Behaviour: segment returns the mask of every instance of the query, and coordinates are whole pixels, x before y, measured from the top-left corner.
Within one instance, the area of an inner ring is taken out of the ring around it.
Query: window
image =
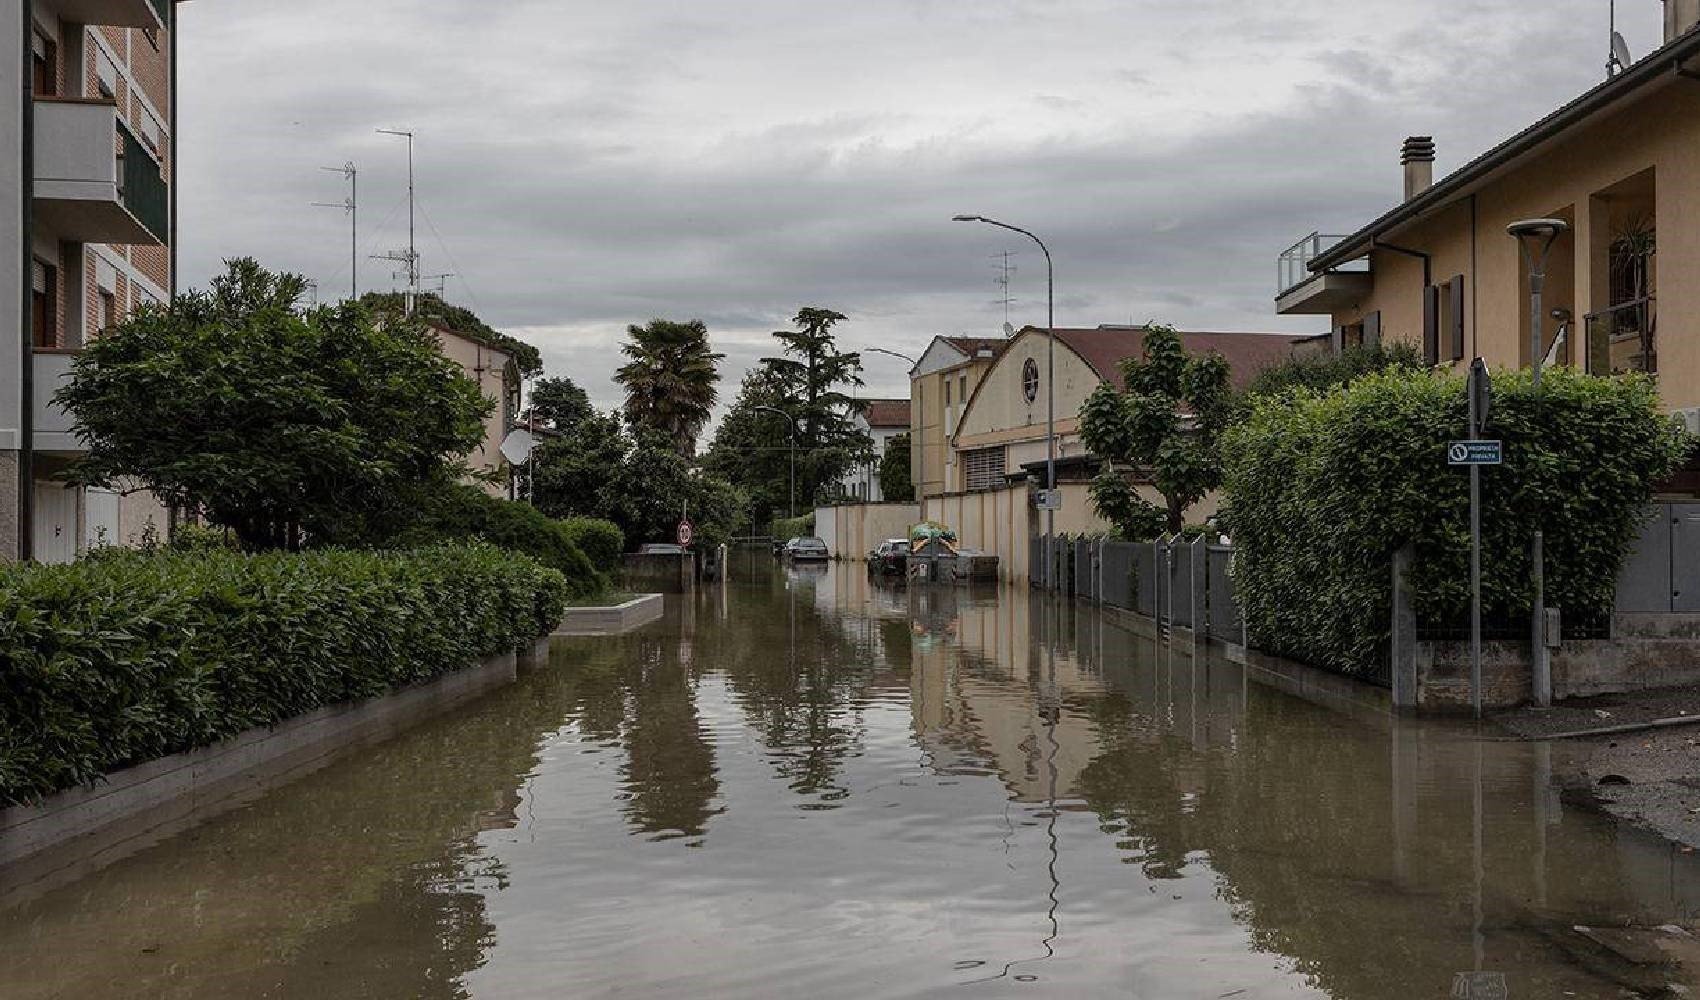
[[[1034,403],[1038,394],[1040,377],[1039,368],[1036,360],[1030,358],[1024,363],[1022,379],[1023,394],[1026,401],[1030,404]]]
[[[1001,447],[994,447],[964,453],[964,489],[969,492],[993,490],[1003,485],[1005,474],[1005,450]]]
[[[97,52],[96,64],[97,84],[100,95],[108,99],[116,98],[117,94],[119,73],[115,64],[102,52]]]
[[[55,43],[36,28],[32,35],[32,83],[33,93],[38,96],[55,96],[57,92],[57,56]]]
[[[52,348],[57,346],[56,330],[57,322],[56,298],[57,294],[57,269],[52,265],[38,259],[33,261],[32,274],[32,344],[38,348]]]
[[[99,290],[100,308],[100,329],[104,330],[111,329],[119,324],[119,313],[116,295],[110,290],[103,288]]]
[[[944,381],[944,403],[947,408],[951,405],[952,384],[948,377]]]
[[[1427,286],[1423,292],[1423,353],[1424,363],[1431,366],[1439,364],[1440,356],[1440,328],[1441,290],[1439,286]]]
[[[1423,346],[1425,363],[1436,366],[1444,361],[1461,361],[1466,354],[1465,331],[1464,278],[1459,274],[1443,284],[1430,286],[1424,290],[1424,327]]]
[[[959,401],[965,404],[968,398],[967,378],[965,373],[959,380]]]

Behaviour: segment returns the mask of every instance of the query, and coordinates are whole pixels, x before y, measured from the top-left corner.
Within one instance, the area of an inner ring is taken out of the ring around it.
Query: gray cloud
[[[551,369],[575,376],[603,406],[618,400],[610,380],[626,324],[658,316],[705,319],[727,359],[723,397],[729,400],[745,366],[772,349],[766,336],[805,303],[846,311],[844,343],[916,352],[933,333],[993,333],[1003,321],[990,255],[1015,249],[1014,322],[1043,322],[1043,265],[1034,247],[989,229],[948,223],[957,211],[999,216],[1043,232],[1057,253],[1059,323],[1165,320],[1181,326],[1306,331],[1316,325],[1272,316],[1274,255],[1307,232],[1348,230],[1388,207],[1398,192],[1397,148],[1406,133],[1434,133],[1447,170],[1599,80],[1605,31],[1594,0],[1558,0],[1540,9],[1464,0],[1421,8],[1391,0],[1332,0],[1275,6],[1218,0],[1179,5],[1151,0],[872,0],[829,8],[780,0],[676,4],[449,0],[303,0],[287,4],[193,4],[182,8],[182,280],[199,285],[226,255],[245,254],[316,277],[327,295],[348,287],[346,224],[308,203],[340,199],[339,179],[317,169],[352,159],[361,166],[363,253],[405,243],[404,148],[374,128],[407,126],[419,131],[420,241],[428,273],[454,271],[448,295],[541,346]],[[869,359],[869,394],[906,392],[901,363]],[[1620,14],[1640,52],[1657,42],[1657,10]],[[363,261],[363,286],[390,287],[388,264]]]

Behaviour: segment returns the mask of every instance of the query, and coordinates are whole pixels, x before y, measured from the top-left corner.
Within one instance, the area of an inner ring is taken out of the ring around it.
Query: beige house
[[[948,492],[947,467],[951,459],[950,440],[966,408],[968,398],[978,387],[980,380],[1009,342],[1003,338],[935,337],[911,373],[911,404],[912,480],[916,484],[917,498]]]
[[[1054,518],[1057,533],[1076,534],[1106,531],[1111,526],[1095,513],[1087,491],[1099,465],[1080,442],[1078,413],[1089,395],[1103,383],[1123,387],[1122,361],[1143,356],[1145,326],[1107,326],[1057,329],[1054,356],[1046,329],[1027,327],[1012,337],[978,375],[977,383],[951,427],[943,469],[929,475],[937,484],[925,498],[923,516],[953,526],[965,545],[1000,556],[1000,573],[1012,582],[1027,579],[1031,538],[1045,529],[1047,517],[1034,509],[1033,491],[1044,484],[1050,395],[1054,380],[1057,477],[1061,506]],[[1219,353],[1230,363],[1233,385],[1243,387],[1263,369],[1286,359],[1308,338],[1266,333],[1181,332],[1181,342],[1189,354]],[[1214,512],[1214,499],[1207,499],[1188,513],[1195,521]],[[1154,488],[1141,489],[1152,503],[1162,503]]]
[[[484,395],[496,405],[486,420],[484,438],[466,460],[473,474],[468,481],[480,486],[497,498],[512,499],[512,470],[500,450],[505,437],[515,428],[520,405],[523,385],[518,366],[509,354],[437,324],[431,324],[430,328],[437,337],[445,356],[460,366],[466,376],[476,382]]]
[[[1414,343],[1436,365],[1462,366],[1478,355],[1495,367],[1530,365],[1529,269],[1507,226],[1519,220],[1556,217],[1570,228],[1551,248],[1541,331],[1545,362],[1572,365],[1600,374],[1637,370],[1657,374],[1667,407],[1689,411],[1700,426],[1700,336],[1700,285],[1687,279],[1700,268],[1700,32],[1700,0],[1667,0],[1667,33],[1663,47],[1434,184],[1434,143],[1430,137],[1412,137],[1404,145],[1405,200],[1349,236],[1309,236],[1280,257],[1279,314],[1329,316],[1333,348],[1381,341]]]

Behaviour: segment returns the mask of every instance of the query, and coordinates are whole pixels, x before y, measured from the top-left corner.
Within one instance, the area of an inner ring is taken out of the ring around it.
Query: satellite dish
[[[500,446],[500,453],[512,464],[517,465],[522,464],[528,460],[536,445],[536,441],[532,434],[524,428],[519,428],[509,433]]]
[[[1003,325],[1003,328],[1006,338],[1014,335],[1017,329],[1010,323],[1006,321]]]
[[[1626,41],[1620,32],[1612,31],[1611,54],[1612,75],[1619,73],[1633,62],[1633,57]]]

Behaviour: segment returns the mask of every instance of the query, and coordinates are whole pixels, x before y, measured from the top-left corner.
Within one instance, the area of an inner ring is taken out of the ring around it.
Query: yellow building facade
[[[1417,344],[1432,364],[1461,367],[1478,355],[1497,368],[1531,364],[1529,266],[1507,227],[1521,220],[1551,218],[1567,224],[1549,253],[1540,335],[1542,360],[1603,375],[1640,370],[1657,375],[1665,404],[1674,411],[1700,407],[1700,285],[1686,279],[1700,267],[1700,35],[1693,30],[1700,3],[1670,4],[1669,37],[1664,47],[1438,182],[1432,183],[1433,141],[1427,136],[1406,140],[1403,158],[1406,200],[1349,237],[1310,236],[1283,255],[1276,310],[1282,314],[1328,316],[1334,348],[1379,341]]]

